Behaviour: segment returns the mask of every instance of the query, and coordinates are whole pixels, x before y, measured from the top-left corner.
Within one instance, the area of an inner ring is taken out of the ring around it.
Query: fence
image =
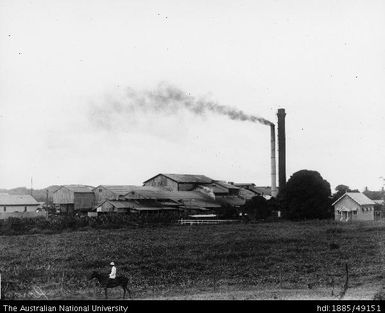
[[[200,219],[181,219],[177,221],[179,222],[178,223],[182,225],[190,225],[209,224],[216,224],[233,223],[238,223],[241,221],[239,220],[218,220]]]

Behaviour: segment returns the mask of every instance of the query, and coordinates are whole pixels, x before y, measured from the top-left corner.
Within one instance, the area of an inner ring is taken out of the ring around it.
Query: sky
[[[334,187],[340,183],[362,190],[366,187],[377,190],[384,186],[385,168],[385,147],[383,143],[385,119],[385,1],[332,0],[208,1],[83,0],[49,1],[0,0],[0,188],[25,187],[41,188],[55,184],[138,184],[159,173],[203,174],[214,179],[262,185],[270,185],[270,128],[257,122],[231,120],[226,116],[208,111],[200,114],[175,106],[166,110],[152,109],[153,102],[142,107],[144,95],[152,94],[168,85],[194,100],[228,107],[277,123],[277,108],[286,108],[287,178],[300,169],[317,170]]]

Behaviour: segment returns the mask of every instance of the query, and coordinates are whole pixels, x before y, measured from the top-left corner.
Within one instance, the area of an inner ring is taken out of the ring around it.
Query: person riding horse
[[[112,262],[110,263],[111,269],[111,273],[109,274],[109,278],[112,279],[116,279],[116,268],[114,262]]]
[[[110,288],[118,287],[118,286],[122,287],[123,291],[123,297],[124,299],[127,291],[129,294],[130,299],[131,297],[131,292],[129,288],[128,289],[128,284],[129,280],[125,277],[121,275],[117,276],[116,273],[117,271],[114,262],[109,263],[111,267],[111,271],[109,275],[103,274],[93,271],[89,279],[91,280],[95,278],[98,280],[102,288],[104,288],[105,292],[105,297],[107,300],[107,289]]]

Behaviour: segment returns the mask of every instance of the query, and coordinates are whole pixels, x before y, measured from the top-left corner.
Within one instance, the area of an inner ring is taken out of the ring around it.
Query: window
[[[6,212],[6,206],[3,207],[4,212]]]
[[[102,191],[101,187],[100,189],[99,187],[99,193],[103,192]]]
[[[24,207],[24,212],[27,212],[27,206]]]
[[[357,215],[357,210],[355,210],[354,212],[353,210],[353,215]]]

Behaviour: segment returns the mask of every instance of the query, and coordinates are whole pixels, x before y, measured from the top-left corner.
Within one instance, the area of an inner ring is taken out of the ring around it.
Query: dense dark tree
[[[331,192],[330,185],[327,181],[323,179],[319,172],[308,170],[302,170],[293,174],[288,181],[285,189],[281,190],[279,196],[279,201],[283,212],[283,216],[289,219],[295,220],[308,219],[318,219],[329,218],[332,216],[333,212],[331,205]]]
[[[336,185],[335,190],[336,192],[340,192],[345,193],[350,191],[350,187],[346,185],[341,184],[337,186]]]
[[[339,198],[347,192],[352,192],[352,191],[349,186],[341,184],[337,186],[336,185],[335,190],[336,191],[332,196],[332,203],[339,199]]]
[[[261,196],[256,196],[246,202],[242,207],[241,212],[246,213],[248,217],[252,220],[263,219],[265,219],[271,215],[271,207],[269,204],[268,200]]]
[[[221,205],[221,209],[217,212],[219,217],[222,218],[236,218],[238,217],[238,213],[236,208],[230,205],[230,204],[225,203]]]

